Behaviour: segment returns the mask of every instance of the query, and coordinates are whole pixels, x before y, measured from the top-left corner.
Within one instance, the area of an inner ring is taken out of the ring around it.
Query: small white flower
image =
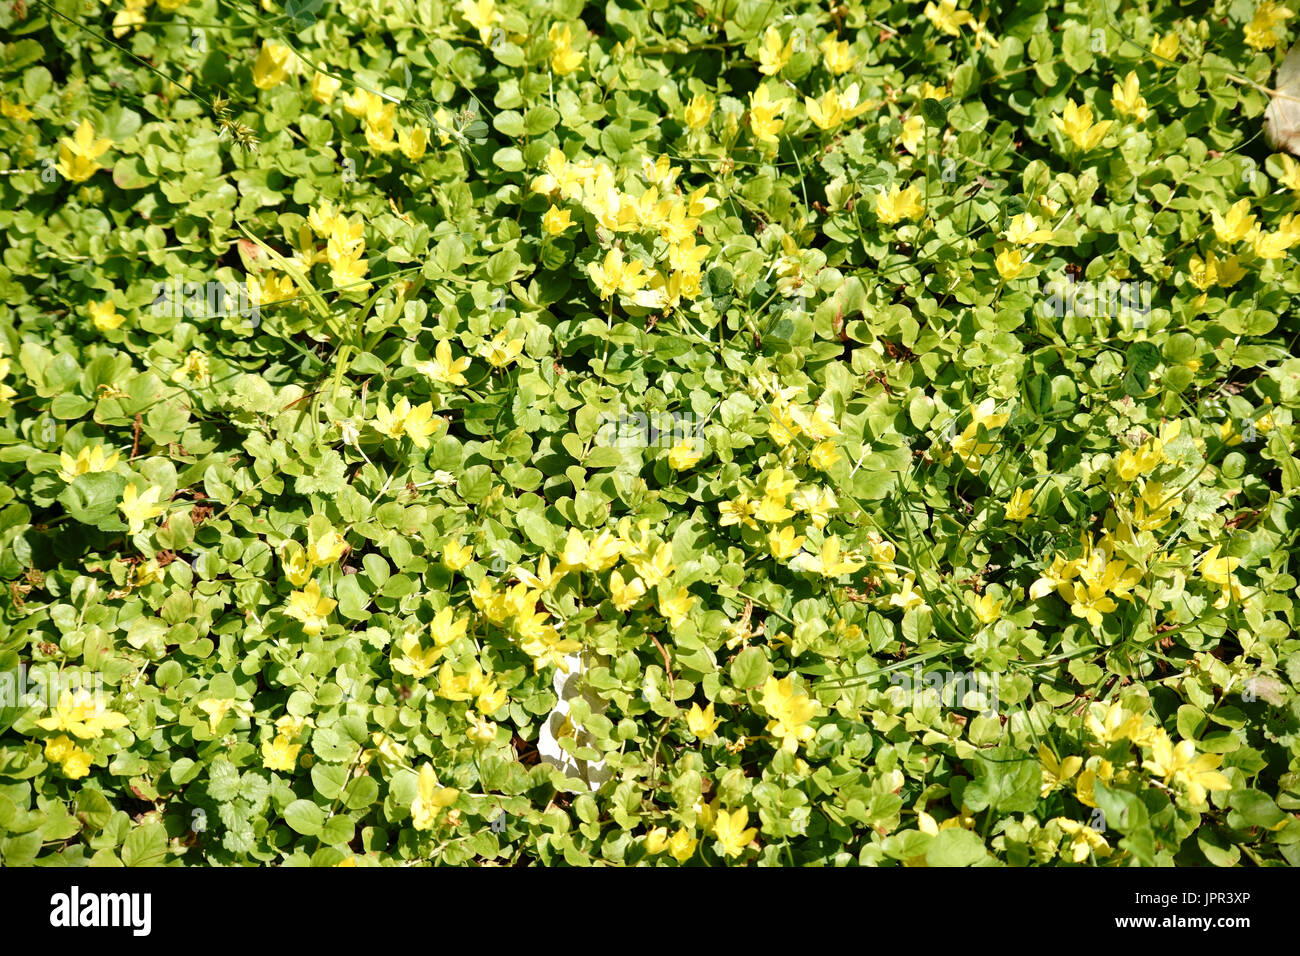
[[[357,425],[351,418],[334,422],[340,431],[342,441],[347,445],[356,447],[359,443],[360,431]]]

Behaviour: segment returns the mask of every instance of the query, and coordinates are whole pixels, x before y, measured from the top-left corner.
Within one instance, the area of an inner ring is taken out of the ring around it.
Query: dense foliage
[[[1295,21],[1277,0],[1174,4],[711,0],[364,0],[4,0],[0,99],[0,856],[5,864],[403,865],[412,863],[1300,865],[1300,640],[1296,640],[1297,458],[1300,162],[1266,148],[1259,126]]]

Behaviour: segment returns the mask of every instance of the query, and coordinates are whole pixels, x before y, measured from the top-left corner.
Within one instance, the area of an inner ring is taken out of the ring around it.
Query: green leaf
[[[976,757],[978,768],[976,779],[965,789],[964,801],[971,810],[991,809],[1001,812],[1030,812],[1037,805],[1042,778],[1041,769],[1037,759],[1005,743],[990,751],[981,751]]]
[[[95,526],[112,516],[117,510],[127,480],[115,472],[97,472],[77,475],[59,496],[59,501],[73,519],[83,524]]]
[[[968,830],[956,827],[942,830],[932,839],[926,851],[926,863],[933,867],[968,867],[984,861],[989,855],[983,842],[978,835]]]
[[[749,689],[762,685],[772,673],[772,668],[760,648],[752,647],[741,651],[731,663],[730,672],[733,685],[742,689]]]
[[[125,840],[121,852],[121,860],[126,867],[147,867],[161,865],[166,859],[168,844],[166,831],[161,823],[149,823],[132,830]]]
[[[294,831],[307,836],[314,836],[320,833],[324,820],[324,814],[321,808],[312,801],[305,799],[298,799],[289,804],[284,811],[284,818],[286,822]]]

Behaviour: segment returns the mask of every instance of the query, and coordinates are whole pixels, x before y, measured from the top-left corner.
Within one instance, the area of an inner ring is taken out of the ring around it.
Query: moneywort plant
[[[745,865],[1300,865],[1300,649],[1296,621],[1299,161],[1265,145],[1260,124],[1297,19],[1277,0],[1175,4],[714,0],[286,0],[3,0],[0,110],[0,857],[6,865]]]

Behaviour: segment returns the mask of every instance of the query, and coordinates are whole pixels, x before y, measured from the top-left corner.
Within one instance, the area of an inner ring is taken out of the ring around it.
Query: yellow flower
[[[383,98],[367,90],[357,89],[344,93],[342,102],[345,110],[351,115],[360,119],[381,109],[384,102]],[[325,201],[324,206],[328,207],[329,203]]]
[[[450,540],[443,546],[442,555],[442,563],[449,571],[456,572],[461,570],[473,560],[473,548],[454,540]]]
[[[922,609],[927,607],[923,594],[916,588],[915,575],[911,573],[907,573],[899,584],[899,592],[890,595],[889,606],[898,607],[904,610]]]
[[[311,578],[312,570],[306,551],[301,544],[296,541],[290,540],[284,544],[281,556],[285,575],[292,585],[299,587],[306,583]]]
[[[784,127],[784,120],[779,117],[788,104],[786,100],[772,100],[766,86],[759,88],[751,94],[750,111],[750,126],[754,136],[760,141],[775,143],[778,135]]]
[[[152,583],[159,582],[163,580],[163,573],[156,560],[152,558],[137,565],[132,576],[131,583],[132,587],[144,587]]]
[[[524,338],[507,339],[507,334],[504,330],[496,334],[491,341],[484,344],[480,353],[487,362],[495,368],[503,368],[515,362],[523,351]]]
[[[380,152],[389,152],[399,149],[400,144],[396,137],[394,122],[396,109],[395,104],[385,103],[380,112],[375,116],[368,115],[363,121],[363,128],[368,147],[373,150]]]
[[[469,617],[456,617],[454,609],[448,606],[439,610],[430,624],[430,635],[438,647],[443,648],[466,636],[468,629]]]
[[[810,451],[808,457],[809,465],[823,472],[828,472],[840,459],[840,455],[834,443],[830,441],[820,441]]]
[[[960,435],[954,438],[951,443],[952,450],[963,462],[971,473],[977,473],[984,457],[995,449],[992,443],[979,441],[979,431],[982,427],[987,434],[1007,423],[1010,417],[1006,414],[993,414],[996,402],[991,398],[987,398],[977,406],[971,406],[970,411],[972,419]]]
[[[670,467],[675,470],[684,470],[695,466],[704,456],[705,452],[698,447],[696,442],[688,438],[677,441],[668,453],[668,462]]]
[[[1031,503],[1034,496],[1032,489],[1018,489],[1012,495],[1010,500],[1006,506],[1004,514],[1007,520],[1022,522],[1032,515],[1034,510]]]
[[[766,31],[759,52],[759,70],[763,75],[771,76],[780,72],[790,60],[793,54],[793,37],[783,43],[780,33],[774,26],[769,26]]]
[[[616,609],[622,612],[628,612],[646,592],[646,585],[640,578],[633,578],[626,583],[618,570],[611,573],[610,588],[611,599]]]
[[[547,235],[556,236],[562,235],[573,224],[569,210],[555,206],[551,206],[544,215],[542,223],[543,228]]]
[[[837,534],[825,537],[818,553],[802,551],[794,557],[790,564],[791,569],[819,574],[825,577],[834,577],[855,572],[864,566],[866,561],[857,550],[842,550],[842,543]]]
[[[1143,122],[1150,114],[1145,100],[1140,93],[1140,84],[1136,71],[1130,71],[1125,78],[1122,85],[1118,83],[1114,84],[1112,94],[1112,105],[1118,114],[1131,117],[1137,122]]]
[[[921,196],[919,188],[914,185],[901,189],[898,184],[893,184],[888,192],[882,191],[876,196],[876,213],[883,223],[893,224],[905,219],[917,219],[924,213],[920,200]]]
[[[261,747],[264,767],[271,770],[290,772],[296,770],[297,758],[302,745],[293,743],[291,739],[283,734],[279,734],[272,740],[264,740]]]
[[[1040,791],[1040,797],[1046,797],[1075,775],[1083,765],[1083,758],[1078,756],[1069,756],[1059,762],[1046,744],[1039,744],[1038,755],[1042,768],[1042,781]]]
[[[275,720],[275,726],[277,733],[286,735],[289,739],[294,739],[301,735],[306,728],[315,726],[314,718],[289,714],[285,714]],[[249,710],[249,705],[245,705],[244,709]]]
[[[588,271],[599,292],[602,300],[609,299],[616,293],[631,294],[644,286],[648,279],[643,270],[642,262],[635,259],[625,259],[621,249],[611,248],[606,254],[603,264],[594,262],[588,265]]]
[[[712,98],[704,94],[696,94],[686,108],[685,119],[688,127],[692,129],[701,129],[708,124],[714,110],[714,102]]]
[[[318,583],[312,579],[303,590],[291,592],[285,613],[301,622],[304,632],[313,636],[321,633],[328,624],[328,616],[337,605],[336,601],[323,597]]]
[[[973,16],[967,11],[957,9],[956,0],[941,0],[938,5],[928,1],[923,11],[927,19],[938,29],[944,33],[954,37],[959,35],[961,26],[973,24]]]
[[[12,102],[4,98],[0,98],[0,114],[18,122],[28,122],[33,118],[33,114],[30,109],[24,104],[20,102]]]
[[[634,554],[629,556],[637,572],[646,583],[646,587],[653,587],[667,578],[675,568],[671,558],[672,549],[670,544],[664,542],[654,553]]]
[[[1197,570],[1203,580],[1220,587],[1220,594],[1213,606],[1218,609],[1226,608],[1231,599],[1243,600],[1244,592],[1233,574],[1240,564],[1241,558],[1231,556],[1219,557],[1221,546],[1217,544],[1207,550],[1202,557]]]
[[[602,530],[589,543],[578,529],[571,527],[561,555],[561,566],[566,569],[584,568],[590,572],[597,573],[613,566],[621,555],[622,547],[618,539],[607,530]]]
[[[912,115],[902,123],[903,128],[898,140],[899,145],[908,152],[915,155],[924,138],[925,132],[925,120],[919,115]]]
[[[658,604],[660,614],[668,620],[672,628],[676,629],[682,624],[695,604],[697,599],[689,593],[688,588],[680,587],[668,599],[660,598]]]
[[[462,373],[469,368],[472,360],[468,357],[453,358],[450,342],[442,339],[436,346],[433,360],[416,364],[417,370],[437,382],[454,386],[464,386],[469,383]]]
[[[105,731],[126,727],[130,721],[123,715],[107,709],[100,695],[82,688],[75,691],[63,690],[53,709],[52,716],[34,721],[37,727],[52,732],[69,732],[77,738],[94,739],[102,737]]]
[[[123,8],[116,13],[113,22],[113,36],[119,37],[145,23],[145,11],[150,0],[125,0]]]
[[[1189,279],[1195,287],[1203,291],[1217,284],[1225,288],[1230,288],[1242,279],[1246,273],[1246,269],[1240,265],[1238,256],[1232,256],[1225,260],[1219,260],[1212,251],[1208,251],[1204,261],[1194,255],[1190,258],[1189,269]]]
[[[494,713],[510,702],[506,691],[498,687],[494,681],[487,681],[478,690],[475,703],[479,711],[488,714]]]
[[[770,524],[778,524],[785,521],[794,515],[794,511],[786,506],[786,499],[788,492],[770,487],[754,512],[754,516],[760,521]]]
[[[71,138],[64,137],[60,141],[59,161],[55,166],[60,175],[74,182],[82,182],[90,178],[101,168],[98,158],[112,147],[112,140],[104,138],[96,139],[95,128],[89,119],[83,119]]]
[[[1118,605],[1108,594],[1127,600],[1133,600],[1130,591],[1142,578],[1140,569],[1130,567],[1121,559],[1113,555],[1108,542],[1098,549],[1090,548],[1076,564],[1077,578],[1073,583],[1062,583],[1057,588],[1062,597],[1071,603],[1071,611],[1076,617],[1085,617],[1094,628],[1101,625],[1103,615],[1115,611]]]
[[[94,326],[101,331],[105,331],[117,328],[125,321],[125,317],[117,313],[113,300],[108,300],[101,302],[89,302],[87,308],[92,318]]]
[[[806,97],[806,107],[810,120],[823,130],[829,130],[861,114],[872,106],[869,102],[858,103],[858,86],[854,84],[846,89],[842,97],[833,89],[827,90],[820,101]]]
[[[194,706],[208,715],[208,734],[216,734],[218,725],[235,704],[234,697],[227,697],[219,699],[210,696],[207,700],[201,700]]]
[[[548,38],[554,46],[550,57],[551,70],[558,75],[564,76],[577,70],[585,58],[586,52],[572,49],[572,32],[569,26],[556,24],[551,26],[548,34]]]
[[[1091,757],[1088,761],[1084,770],[1080,773],[1074,786],[1076,798],[1083,804],[1091,808],[1097,808],[1095,789],[1097,779],[1109,784],[1114,774],[1114,767],[1111,762],[1097,757]]]
[[[662,826],[653,829],[646,834],[644,845],[647,853],[651,855],[656,855],[662,852],[667,848],[669,841],[668,832],[667,828]]]
[[[245,285],[252,303],[259,306],[274,304],[295,298],[295,287],[291,279],[277,273],[269,272],[260,276],[245,274]]]
[[[767,537],[770,551],[773,557],[779,560],[785,560],[798,553],[805,539],[803,535],[796,535],[793,526],[787,525],[778,530],[774,529],[770,530]]]
[[[724,501],[719,504],[719,525],[723,527],[740,524],[750,528],[756,528],[757,524],[754,519],[755,509],[753,501],[746,495],[742,493],[730,501]]]
[[[1249,213],[1250,205],[1249,199],[1241,199],[1231,207],[1226,215],[1221,215],[1216,209],[1211,212],[1212,220],[1216,236],[1223,244],[1230,244],[1247,238],[1256,224],[1256,217]]]
[[[680,863],[689,859],[694,853],[699,841],[686,829],[678,829],[668,842],[668,849],[671,856]]]
[[[743,807],[734,811],[718,810],[713,825],[713,831],[722,847],[724,854],[729,857],[740,856],[757,835],[757,828],[745,828],[748,821],[748,809]]]
[[[444,648],[436,646],[428,649],[422,648],[417,634],[408,633],[398,641],[398,646],[402,653],[402,657],[392,661],[391,666],[393,670],[411,677],[416,680],[422,680],[433,673],[434,667],[444,653]]]
[[[309,541],[307,549],[307,555],[312,564],[316,566],[325,566],[333,563],[339,559],[348,549],[345,539],[335,530],[331,529],[319,538],[309,532]]]
[[[285,45],[272,40],[265,40],[253,68],[254,85],[260,90],[268,90],[287,80],[289,59],[292,53],[291,49]]]
[[[330,258],[329,263],[331,281],[337,289],[351,291],[365,291],[371,286],[366,277],[368,263],[360,249],[351,253],[341,253]]]
[[[549,556],[543,553],[537,561],[535,573],[522,567],[517,567],[511,570],[519,581],[531,589],[540,592],[549,590],[563,578],[564,574],[559,568],[552,570]]]
[[[1179,421],[1173,421],[1163,428],[1160,436],[1144,443],[1135,449],[1124,449],[1115,459],[1114,465],[1117,476],[1123,481],[1130,482],[1141,476],[1151,473],[1167,458],[1164,451],[1165,445],[1176,437],[1182,427]]]
[[[1123,740],[1130,740],[1140,744],[1148,740],[1149,734],[1141,714],[1128,711],[1117,701],[1108,706],[1100,718],[1101,704],[1091,706],[1085,719],[1085,727],[1099,743],[1108,744]]]
[[[406,397],[401,397],[390,410],[381,402],[376,409],[374,427],[383,435],[398,440],[404,436],[409,437],[418,448],[424,449],[429,446],[429,437],[442,426],[443,420],[434,416],[431,401],[418,406],[412,407]]]
[[[765,683],[761,704],[772,720],[766,725],[767,732],[781,739],[781,749],[790,753],[795,753],[800,743],[810,740],[816,734],[809,722],[817,713],[817,704],[806,695],[794,691],[791,676],[779,680],[770,676]]]
[[[1086,151],[1095,148],[1105,136],[1113,124],[1108,120],[1094,123],[1092,108],[1086,104],[1077,104],[1072,100],[1067,100],[1063,117],[1054,117],[1057,127],[1079,148]]]
[[[1180,48],[1180,39],[1176,33],[1171,32],[1152,44],[1152,53],[1161,60],[1172,61],[1178,55]]]
[[[478,31],[481,43],[487,44],[492,34],[494,25],[502,20],[502,16],[496,8],[495,0],[461,0],[460,8],[462,15],[468,23]]]
[[[1005,249],[996,256],[995,265],[1001,278],[1008,281],[1013,280],[1023,272],[1025,264],[1022,254],[1019,249]]]
[[[1286,154],[1278,154],[1277,158],[1282,169],[1278,182],[1295,192],[1300,193],[1300,162]]]
[[[187,353],[184,362],[172,373],[172,380],[181,383],[193,380],[200,381],[206,378],[210,372],[207,357],[200,351],[193,349]]]
[[[1087,859],[1090,854],[1094,854],[1098,857],[1106,857],[1112,852],[1102,834],[1087,824],[1059,816],[1054,821],[1067,836],[1071,838],[1071,855],[1073,862],[1078,863]]]
[[[120,455],[119,451],[113,451],[111,455],[105,457],[105,446],[101,444],[93,447],[87,445],[81,449],[75,459],[61,450],[59,477],[66,482],[72,482],[78,475],[111,471],[118,462]]]
[[[1289,249],[1296,243],[1296,237],[1289,230],[1285,231],[1280,229],[1275,232],[1266,232],[1258,229],[1250,237],[1253,249],[1256,255],[1263,259],[1276,259],[1284,257]]]
[[[156,486],[149,486],[142,496],[133,481],[124,488],[121,502],[119,508],[128,522],[130,534],[135,535],[143,531],[146,522],[165,513],[166,505],[158,503],[162,489]]]
[[[701,709],[697,703],[693,703],[691,708],[688,712],[686,720],[689,731],[698,738],[702,739],[712,737],[720,721],[714,712],[714,705],[711,701],[705,708]]]
[[[403,129],[398,132],[398,144],[401,151],[406,158],[413,162],[420,160],[425,154],[429,141],[429,131],[423,126],[417,126],[411,130]]]
[[[973,605],[977,618],[985,625],[994,623],[1001,618],[1002,602],[994,598],[991,594],[986,593],[973,599]]]
[[[323,72],[325,68],[322,64],[313,75],[311,87],[313,97],[317,102],[328,105],[341,86],[341,81]]]
[[[1261,0],[1255,10],[1253,18],[1244,28],[1245,43],[1257,50],[1270,49],[1277,45],[1280,39],[1274,28],[1282,25],[1293,14],[1290,10],[1270,0]]]
[[[46,740],[44,754],[47,761],[60,764],[61,772],[70,779],[80,779],[88,774],[92,763],[92,756],[82,749],[70,738],[64,735]]]
[[[1033,216],[1028,213],[1023,213],[1014,217],[1009,224],[1005,234],[1006,241],[1016,245],[1031,245],[1051,241],[1054,235],[1052,230],[1041,229]]]
[[[1167,735],[1161,732],[1151,742],[1152,757],[1144,761],[1145,769],[1169,783],[1181,784],[1186,790],[1191,803],[1198,806],[1204,804],[1208,791],[1222,791],[1231,789],[1231,784],[1227,777],[1217,770],[1222,758],[1216,754],[1197,754],[1195,742],[1191,740],[1182,740],[1175,746]]]
[[[834,36],[827,36],[818,47],[823,53],[825,68],[833,75],[839,76],[851,69],[856,62],[856,58],[852,55],[850,44],[846,41],[837,40]]]

